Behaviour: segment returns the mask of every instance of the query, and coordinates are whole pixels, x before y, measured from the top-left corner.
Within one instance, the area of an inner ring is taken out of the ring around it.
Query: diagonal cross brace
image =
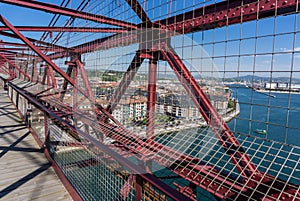
[[[256,166],[252,163],[250,159],[246,154],[241,146],[232,133],[231,133],[229,128],[220,115],[219,115],[210,102],[210,101],[201,89],[197,83],[195,79],[190,72],[186,67],[182,61],[171,47],[167,47],[166,46],[160,51],[173,70],[178,78],[182,82],[184,87],[191,97],[193,101],[198,108],[208,125],[211,125],[213,130],[215,134],[219,139],[220,143],[231,157],[231,159],[241,174],[248,177],[257,172]]]

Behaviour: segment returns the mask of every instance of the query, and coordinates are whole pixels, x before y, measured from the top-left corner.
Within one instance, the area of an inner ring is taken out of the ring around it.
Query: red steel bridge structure
[[[0,0],[0,5],[7,4],[54,14],[51,23],[47,26],[16,26],[1,14],[0,71],[3,85],[8,89],[8,93],[41,147],[45,147],[45,152],[75,200],[260,200],[300,200],[300,184],[299,146],[292,143],[239,132],[229,127],[198,80],[190,66],[176,50],[185,48],[183,44],[176,48],[172,43],[172,37],[197,37],[197,33],[219,34],[213,31],[238,26],[253,22],[257,24],[267,19],[276,19],[282,16],[298,16],[300,3],[298,0],[260,0],[196,1],[190,5],[184,1],[153,1],[123,0],[102,2],[81,0],[71,7],[66,0],[59,5],[39,1]],[[173,147],[167,138],[156,135],[156,121],[160,70],[159,63],[164,63],[173,74],[174,78],[197,110],[211,135],[205,134],[196,141],[183,134],[180,138],[173,138]],[[118,65],[125,64],[126,68],[122,73],[113,92],[106,103],[101,102],[94,89],[91,79],[88,66],[89,60],[102,62],[105,58],[99,58],[98,53],[107,51],[115,57],[127,54],[128,49],[122,49],[133,45],[138,46],[128,61],[122,60]],[[146,100],[144,135],[124,124],[114,112],[124,101],[130,87],[137,79],[139,70],[144,72]],[[235,40],[225,39],[219,44],[240,43],[250,38],[241,37]],[[40,39],[28,37],[25,34],[35,32],[44,33]],[[289,54],[296,59],[297,49],[295,39]],[[274,48],[265,53],[273,58],[276,53]],[[287,70],[290,76],[299,71],[296,66],[291,70]],[[207,153],[200,147],[205,145],[214,148]],[[59,18],[66,19],[62,26],[56,26]],[[89,110],[78,107],[87,101]],[[259,51],[247,56],[255,58],[259,56]],[[202,150],[207,156],[202,158],[197,155]],[[269,37],[281,36],[278,32],[273,32]],[[253,40],[257,43],[262,37],[256,35]],[[297,37],[298,33],[296,28],[290,34]],[[234,58],[240,59],[242,55],[240,50]],[[111,5],[115,5],[114,9],[105,11]],[[255,74],[259,69],[248,71]],[[201,59],[201,55],[197,55],[194,59]],[[234,70],[237,74],[245,71]],[[232,57],[224,55],[225,60]],[[212,58],[218,60],[223,56]],[[220,43],[211,42],[214,46]],[[223,74],[230,70],[224,69]],[[274,39],[271,44],[276,45]],[[291,23],[291,27],[297,26]],[[295,129],[299,133],[297,125]]]

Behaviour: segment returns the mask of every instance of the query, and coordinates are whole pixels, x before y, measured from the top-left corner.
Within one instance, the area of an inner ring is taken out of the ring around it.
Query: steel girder
[[[35,1],[15,0],[1,0],[0,2],[26,7],[56,14],[58,14],[79,18],[86,20],[95,21],[93,22],[108,24],[112,25],[126,28],[131,29],[136,29],[137,27],[135,24],[123,21],[110,18],[101,15],[93,14],[76,10],[59,6],[52,4]]]
[[[15,28],[19,31],[41,32],[45,32],[43,31],[50,32],[93,32],[112,33],[123,33],[128,31],[127,29],[119,28],[104,28],[86,27],[52,27],[34,26],[15,26]],[[0,31],[8,31],[10,30],[6,27],[2,26],[0,27]]]
[[[68,48],[61,46],[53,44],[38,40],[31,38],[26,37],[27,40],[33,43],[34,43],[47,46],[53,48],[57,48],[62,50],[60,51],[68,51],[72,52],[72,49],[70,48]],[[19,37],[17,35],[3,31],[0,31],[0,35],[2,35],[8,37],[19,39]],[[26,46],[28,46],[27,44]]]
[[[230,1],[223,1],[219,3],[201,7],[197,9],[178,15],[161,20],[153,22],[153,27],[158,27],[163,30],[173,31],[177,34],[183,34],[190,33],[201,30],[206,30],[230,25],[253,20],[274,16],[276,14],[281,15],[298,12],[298,7],[300,6],[300,2],[292,0],[263,0],[259,1],[255,0],[246,0],[242,1],[236,0]],[[125,35],[124,36],[115,33],[115,35],[85,43],[71,47],[81,54],[101,49],[107,49],[119,46],[120,44],[116,41],[126,41],[126,45],[134,44],[139,42],[137,37]],[[53,59],[64,57],[66,54],[55,53],[49,56]],[[115,38],[116,39],[109,42],[109,39]],[[141,23],[138,27],[143,27]],[[138,10],[135,7],[134,10]]]
[[[236,0],[231,0],[229,1],[223,1],[219,3],[213,4],[206,6],[178,15],[167,18],[166,19],[154,22],[159,25],[163,29],[171,30],[180,33],[189,33],[201,30],[213,29],[214,28],[226,26],[233,24],[259,19],[276,15],[287,14],[291,12],[298,12],[299,1],[291,0],[242,0],[244,1]]]

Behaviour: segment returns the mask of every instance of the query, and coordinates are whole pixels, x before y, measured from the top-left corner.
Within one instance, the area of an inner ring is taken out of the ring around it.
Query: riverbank
[[[227,112],[224,118],[223,116],[223,120],[226,122],[229,122],[233,119],[240,114],[240,106],[238,101],[236,102],[236,106],[235,110],[232,111],[228,113]]]
[[[300,94],[300,92],[294,91],[287,91],[289,90],[285,91],[273,90],[257,89],[256,91],[258,92],[265,93],[271,93],[286,94]]]
[[[202,119],[196,122],[190,122],[188,123],[186,122],[179,125],[175,125],[169,126],[162,128],[158,128],[154,129],[154,136],[158,136],[167,134],[171,134],[175,132],[178,132],[183,130],[192,129],[204,128],[207,127],[207,123],[205,122],[206,121]],[[238,100],[236,103],[235,109],[228,112],[226,114],[222,114],[223,119],[225,122],[229,122],[234,119],[234,118],[240,114],[240,106]],[[136,133],[137,133],[142,137],[146,137],[146,132],[145,127],[141,127],[139,128],[131,128],[129,129]]]

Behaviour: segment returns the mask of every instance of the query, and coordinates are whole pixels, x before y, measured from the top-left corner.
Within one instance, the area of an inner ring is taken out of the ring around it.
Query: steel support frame
[[[61,46],[53,44],[38,40],[32,38],[26,37],[27,40],[33,43],[43,45],[47,47],[52,48],[61,49],[61,51],[67,51],[72,52],[72,48],[68,48]],[[7,37],[19,39],[19,36],[16,35],[8,32],[2,31],[0,31],[0,35],[6,36]],[[28,47],[28,46],[26,43],[25,45]]]
[[[155,113],[156,95],[156,86],[157,78],[156,80],[157,74],[157,60],[155,59],[150,59],[149,63],[148,72],[148,87],[147,106],[147,121],[146,128],[147,140],[150,141],[154,140],[155,117]]]
[[[11,61],[4,56],[0,53],[0,57],[1,57],[11,66],[19,71],[19,73],[20,73],[29,80],[30,80],[30,77],[25,73],[24,72],[24,71],[17,66]]]
[[[136,29],[137,27],[136,25],[131,23],[119,20],[106,17],[101,15],[88,13],[68,8],[67,8],[53,4],[46,3],[35,1],[15,0],[1,0],[0,2],[30,8],[52,13],[57,14],[64,15],[72,17],[79,18],[86,20],[95,21],[93,22],[108,24],[126,28],[131,29]]]
[[[3,47],[5,48],[0,48],[0,52],[3,51],[23,51],[18,53],[21,54],[25,51],[31,51],[30,48],[22,47]],[[50,52],[60,52],[64,50],[60,48],[51,47],[39,46],[38,46],[37,46],[40,50]]]
[[[272,16],[276,14],[284,15],[293,12],[298,12],[298,8],[300,5],[300,1],[288,0],[263,0],[259,1],[255,0],[246,0],[242,1],[238,0],[231,0],[229,1],[223,1],[219,3],[201,7],[192,11],[187,12],[161,20],[153,22],[153,27],[158,27],[170,31],[174,31],[178,34],[183,34],[195,32],[200,30],[204,30],[216,28],[253,20],[260,19]],[[108,49],[120,46],[120,42],[115,42],[117,37],[119,41],[126,41],[128,45],[135,44],[139,42],[137,38],[132,36],[130,39],[127,34],[123,36],[116,34],[115,35],[74,46],[75,47],[71,47],[81,54],[101,49]],[[67,55],[66,54],[58,53],[54,53],[49,56],[53,59],[60,58]],[[138,27],[143,27],[141,23]],[[113,38],[111,42],[108,41]]]
[[[134,174],[138,174],[142,179],[147,181],[156,188],[174,200],[178,201],[185,200],[190,200],[190,199],[161,181],[151,174],[145,173],[144,169],[128,160],[120,155],[110,148],[101,142],[100,142],[91,136],[73,126],[67,121],[60,117],[41,103],[37,100],[29,95],[22,89],[14,85],[9,83],[9,86],[13,88],[16,92],[25,98],[32,103],[36,107],[44,112],[47,116],[56,120],[62,124],[65,128],[77,133],[89,143],[95,147],[101,150],[116,160],[121,164],[131,170]]]
[[[126,0],[126,1],[137,15],[142,21],[142,23],[146,25],[146,27],[151,27],[152,25],[151,21],[147,14],[144,10],[140,4],[137,0]]]
[[[268,2],[269,2],[269,1],[268,0]],[[287,2],[287,1],[286,0],[286,2]],[[244,20],[243,19],[243,21],[244,21]],[[204,112],[205,112],[205,111],[204,110]]]
[[[2,48],[4,48],[4,46],[10,46],[23,47],[27,47],[27,45],[19,43],[12,42],[8,42],[1,40],[0,41],[0,45],[2,45],[1,49]]]
[[[78,89],[78,91],[85,95],[87,95],[86,94],[85,90],[84,90],[79,87],[75,85],[74,80],[70,78],[67,74],[56,65],[49,57],[44,54],[33,44],[12,25],[2,16],[0,16],[0,21],[5,25],[21,40],[26,44],[43,60],[54,70],[67,80],[70,84]]]
[[[41,32],[85,32],[104,33],[124,33],[129,31],[127,29],[117,28],[107,28],[89,27],[52,27],[34,26],[15,26],[15,28],[19,31]],[[9,29],[8,28],[4,26],[0,26],[0,31],[9,31]]]
[[[223,1],[219,3],[213,4],[206,6],[181,14],[167,18],[153,23],[160,25],[161,28],[164,29],[175,31],[179,33],[189,33],[201,30],[206,30],[229,25],[263,18],[272,16],[276,15],[287,14],[291,12],[297,12],[300,2],[293,0],[242,0],[244,1],[236,0],[232,0],[228,1]]]
[[[161,52],[165,59],[169,64],[175,73],[177,77],[182,83],[185,89],[188,93],[199,110],[205,120],[209,126],[213,129],[216,136],[219,140],[221,145],[227,150],[227,154],[229,154],[231,159],[236,166],[240,173],[246,177],[250,176],[257,173],[257,169],[250,159],[246,154],[241,146],[232,133],[231,133],[229,128],[222,118],[217,112],[214,108],[205,94],[201,89],[197,83],[195,79],[179,57],[174,50],[169,47],[165,46]]]
[[[6,53],[8,55],[13,56],[19,58],[24,58],[28,59],[31,58],[35,58],[35,59],[39,58],[38,56],[25,53],[19,52],[10,51],[6,50],[2,50],[0,53],[2,54]]]

